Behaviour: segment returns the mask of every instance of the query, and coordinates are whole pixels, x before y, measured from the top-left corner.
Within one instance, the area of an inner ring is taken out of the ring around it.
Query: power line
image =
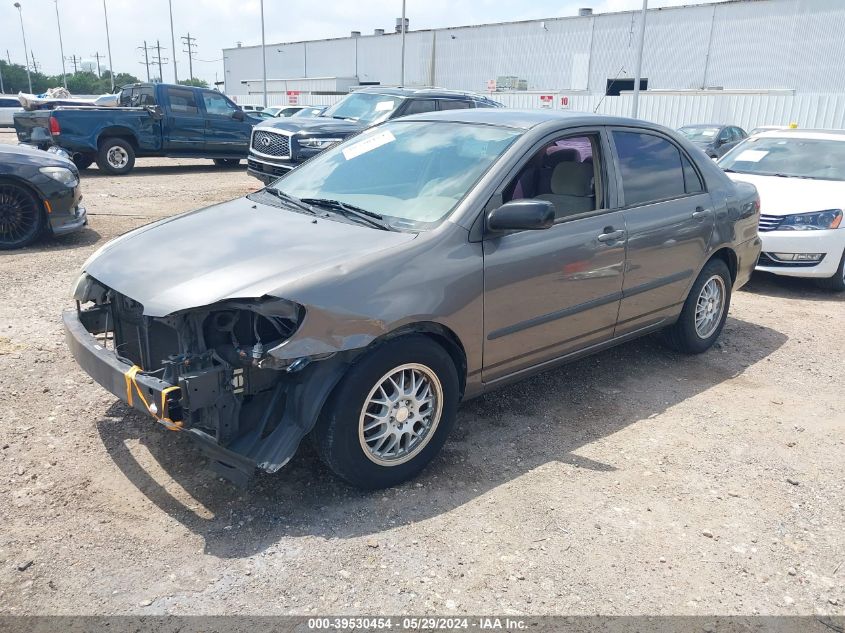
[[[181,39],[183,43],[188,48],[182,51],[188,54],[189,64],[189,79],[193,79],[192,63],[194,55],[194,50],[196,47],[196,38],[191,37],[189,31],[186,36],[182,36]]]

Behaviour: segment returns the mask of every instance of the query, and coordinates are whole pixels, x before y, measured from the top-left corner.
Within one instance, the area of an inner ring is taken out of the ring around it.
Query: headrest
[[[550,185],[551,190],[553,194],[577,196],[585,197],[593,195],[592,187],[593,171],[593,167],[591,164],[572,162],[562,162],[556,166],[553,172]]]
[[[559,163],[568,161],[575,162],[579,161],[580,157],[578,151],[572,148],[560,148],[554,150],[547,154],[543,165],[548,168],[553,168]]]

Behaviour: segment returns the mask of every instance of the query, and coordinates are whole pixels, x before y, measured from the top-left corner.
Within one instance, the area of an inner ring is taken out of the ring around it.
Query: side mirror
[[[553,204],[548,201],[533,199],[520,199],[508,202],[488,214],[487,224],[489,229],[496,231],[521,230],[537,230],[548,229],[554,224],[555,212]]]
[[[245,119],[245,113],[241,110],[237,110],[233,112],[232,117],[235,120],[240,121],[244,121]]]

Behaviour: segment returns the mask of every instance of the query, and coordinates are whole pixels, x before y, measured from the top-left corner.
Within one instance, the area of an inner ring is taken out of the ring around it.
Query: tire
[[[378,489],[396,485],[414,477],[433,459],[443,446],[454,424],[459,396],[458,374],[451,357],[441,346],[425,336],[413,334],[385,342],[352,365],[325,405],[311,437],[319,455],[334,473],[354,486],[365,489]],[[398,398],[397,383],[405,386],[407,399]],[[410,395],[412,373],[417,387],[417,397]],[[383,400],[385,404],[374,403],[370,400]],[[416,439],[410,434],[415,431],[420,434]],[[381,431],[387,438],[378,439]],[[365,425],[376,426],[365,431]],[[397,381],[391,384],[389,377]],[[383,391],[380,385],[388,385]]]
[[[95,156],[90,154],[77,153],[73,155],[72,160],[73,162],[79,170],[83,170],[88,168],[95,160]]]
[[[705,265],[696,279],[686,299],[680,316],[677,322],[664,330],[664,338],[668,345],[679,352],[690,354],[699,354],[708,350],[714,343],[722,331],[729,310],[732,290],[732,280],[727,265],[720,259],[712,259]],[[711,305],[709,309],[704,305],[699,308],[699,299]],[[695,326],[697,311],[701,320],[699,327]],[[720,293],[719,297],[709,294],[715,290]],[[708,291],[709,299],[705,294],[705,286],[708,286]]]
[[[219,167],[228,168],[232,168],[238,166],[240,163],[240,159],[213,159],[214,164]]]
[[[820,279],[816,282],[819,287],[829,290],[839,292],[845,291],[845,253],[844,251],[837,270],[837,271],[832,277],[825,279]]]
[[[27,188],[14,182],[0,181],[0,250],[8,250],[25,247],[38,239],[44,229],[45,223],[45,218],[40,200]]]
[[[100,143],[96,161],[99,168],[106,173],[114,175],[124,175],[129,173],[134,166],[135,160],[135,152],[131,144],[123,138],[115,137],[103,139]]]

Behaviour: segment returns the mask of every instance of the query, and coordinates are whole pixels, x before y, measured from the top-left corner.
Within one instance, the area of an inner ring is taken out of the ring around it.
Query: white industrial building
[[[648,10],[642,74],[649,90],[681,90],[708,89],[761,90],[784,89],[799,93],[845,92],[845,0],[734,0],[725,2]],[[405,84],[411,86],[435,85],[448,88],[485,92],[491,80],[498,80],[498,88],[604,95],[609,82],[632,88],[640,11],[558,17],[538,20],[427,30],[409,30],[406,34]],[[357,83],[400,84],[401,34],[392,32],[313,41],[270,44],[266,45],[268,92],[277,94],[298,90],[308,92],[344,92]],[[233,95],[261,93],[261,46],[224,49],[225,91]]]

